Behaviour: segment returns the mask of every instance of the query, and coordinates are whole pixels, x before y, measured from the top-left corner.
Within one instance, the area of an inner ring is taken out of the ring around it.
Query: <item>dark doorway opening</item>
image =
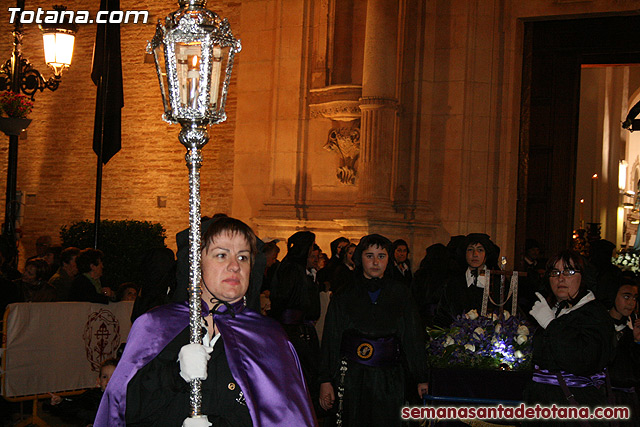
[[[581,67],[585,64],[640,64],[640,41],[637,36],[637,30],[640,26],[640,16],[615,16],[561,20],[524,22],[523,68],[516,235],[516,248],[522,250],[526,238],[534,238],[540,242],[548,255],[570,247],[573,229],[579,113]]]

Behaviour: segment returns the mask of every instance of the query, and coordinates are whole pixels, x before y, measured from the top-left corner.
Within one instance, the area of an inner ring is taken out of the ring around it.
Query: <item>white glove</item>
[[[205,380],[207,377],[207,363],[210,358],[210,354],[213,350],[213,348],[199,344],[187,344],[181,348],[178,359],[180,364],[180,375],[186,382],[190,382],[195,379]]]
[[[534,304],[530,312],[530,313],[537,321],[541,327],[546,328],[551,321],[555,319],[555,316],[551,308],[549,307],[547,302],[544,298],[540,293],[536,292],[536,296],[538,297],[538,301]]]
[[[183,422],[182,427],[207,427],[212,426],[212,423],[210,423],[206,415],[202,415],[200,416],[186,418]]]

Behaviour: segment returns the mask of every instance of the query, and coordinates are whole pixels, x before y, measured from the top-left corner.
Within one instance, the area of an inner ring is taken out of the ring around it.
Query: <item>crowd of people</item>
[[[429,390],[425,327],[448,327],[457,316],[486,306],[486,294],[495,302],[501,297],[489,280],[499,267],[500,249],[485,233],[473,233],[427,247],[417,268],[412,268],[410,246],[403,238],[393,241],[374,233],[353,241],[341,236],[330,243],[330,256],[323,254],[312,231],[298,231],[286,240],[287,251],[280,262],[278,241],[262,242],[245,223],[222,215],[203,221],[202,277],[203,319],[201,342],[190,343],[188,320],[186,239],[178,237],[178,257],[167,247],[151,251],[144,257],[145,284],[124,283],[117,291],[101,286],[102,252],[90,249],[67,248],[59,252],[59,267],[47,278],[52,269],[41,256],[27,261],[23,274],[11,281],[9,301],[86,301],[102,303],[134,298],[133,326],[125,348],[98,412],[95,426],[136,425],[201,426],[286,425],[401,426],[400,407],[420,404]],[[522,396],[527,404],[596,406],[623,405],[631,408],[633,425],[640,408],[635,389],[640,379],[640,321],[637,316],[638,282],[634,274],[624,273],[610,263],[615,246],[604,240],[592,242],[588,258],[568,249],[543,260],[539,243],[529,238],[519,265],[518,311],[536,330],[533,339],[533,374]],[[202,381],[202,417],[189,416],[189,393],[192,380]]]
[[[74,247],[62,248],[58,246],[51,246],[35,245],[43,252],[26,260],[22,273],[17,269],[8,253],[2,249],[2,242],[0,242],[0,288],[0,314],[2,314],[8,304],[20,302],[44,302],[71,301],[101,303],[105,304],[117,301],[135,301],[139,291],[139,285],[132,282],[122,283],[114,289],[110,286],[102,286],[101,279],[104,266],[103,262],[104,254],[99,250],[88,248],[81,250]]]

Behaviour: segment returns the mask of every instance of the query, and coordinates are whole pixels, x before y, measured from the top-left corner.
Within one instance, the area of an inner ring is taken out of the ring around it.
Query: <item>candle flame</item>
[[[584,203],[584,199],[580,199],[580,203],[584,204],[582,203]]]
[[[593,174],[592,178],[595,179],[599,178],[598,177],[598,174]]]
[[[198,62],[198,58],[197,55],[194,55],[192,58],[192,64],[194,68],[196,67]]]

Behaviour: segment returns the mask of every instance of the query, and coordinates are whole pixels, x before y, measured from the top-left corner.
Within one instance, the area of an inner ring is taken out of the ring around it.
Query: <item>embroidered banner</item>
[[[4,349],[2,365],[3,369],[2,396],[11,397],[96,387],[99,367],[102,361],[116,356],[116,352],[121,343],[125,342],[131,326],[130,317],[134,302],[111,303],[107,305],[81,302],[57,302],[53,303],[21,303],[8,305],[5,319],[4,332],[6,345]]]

